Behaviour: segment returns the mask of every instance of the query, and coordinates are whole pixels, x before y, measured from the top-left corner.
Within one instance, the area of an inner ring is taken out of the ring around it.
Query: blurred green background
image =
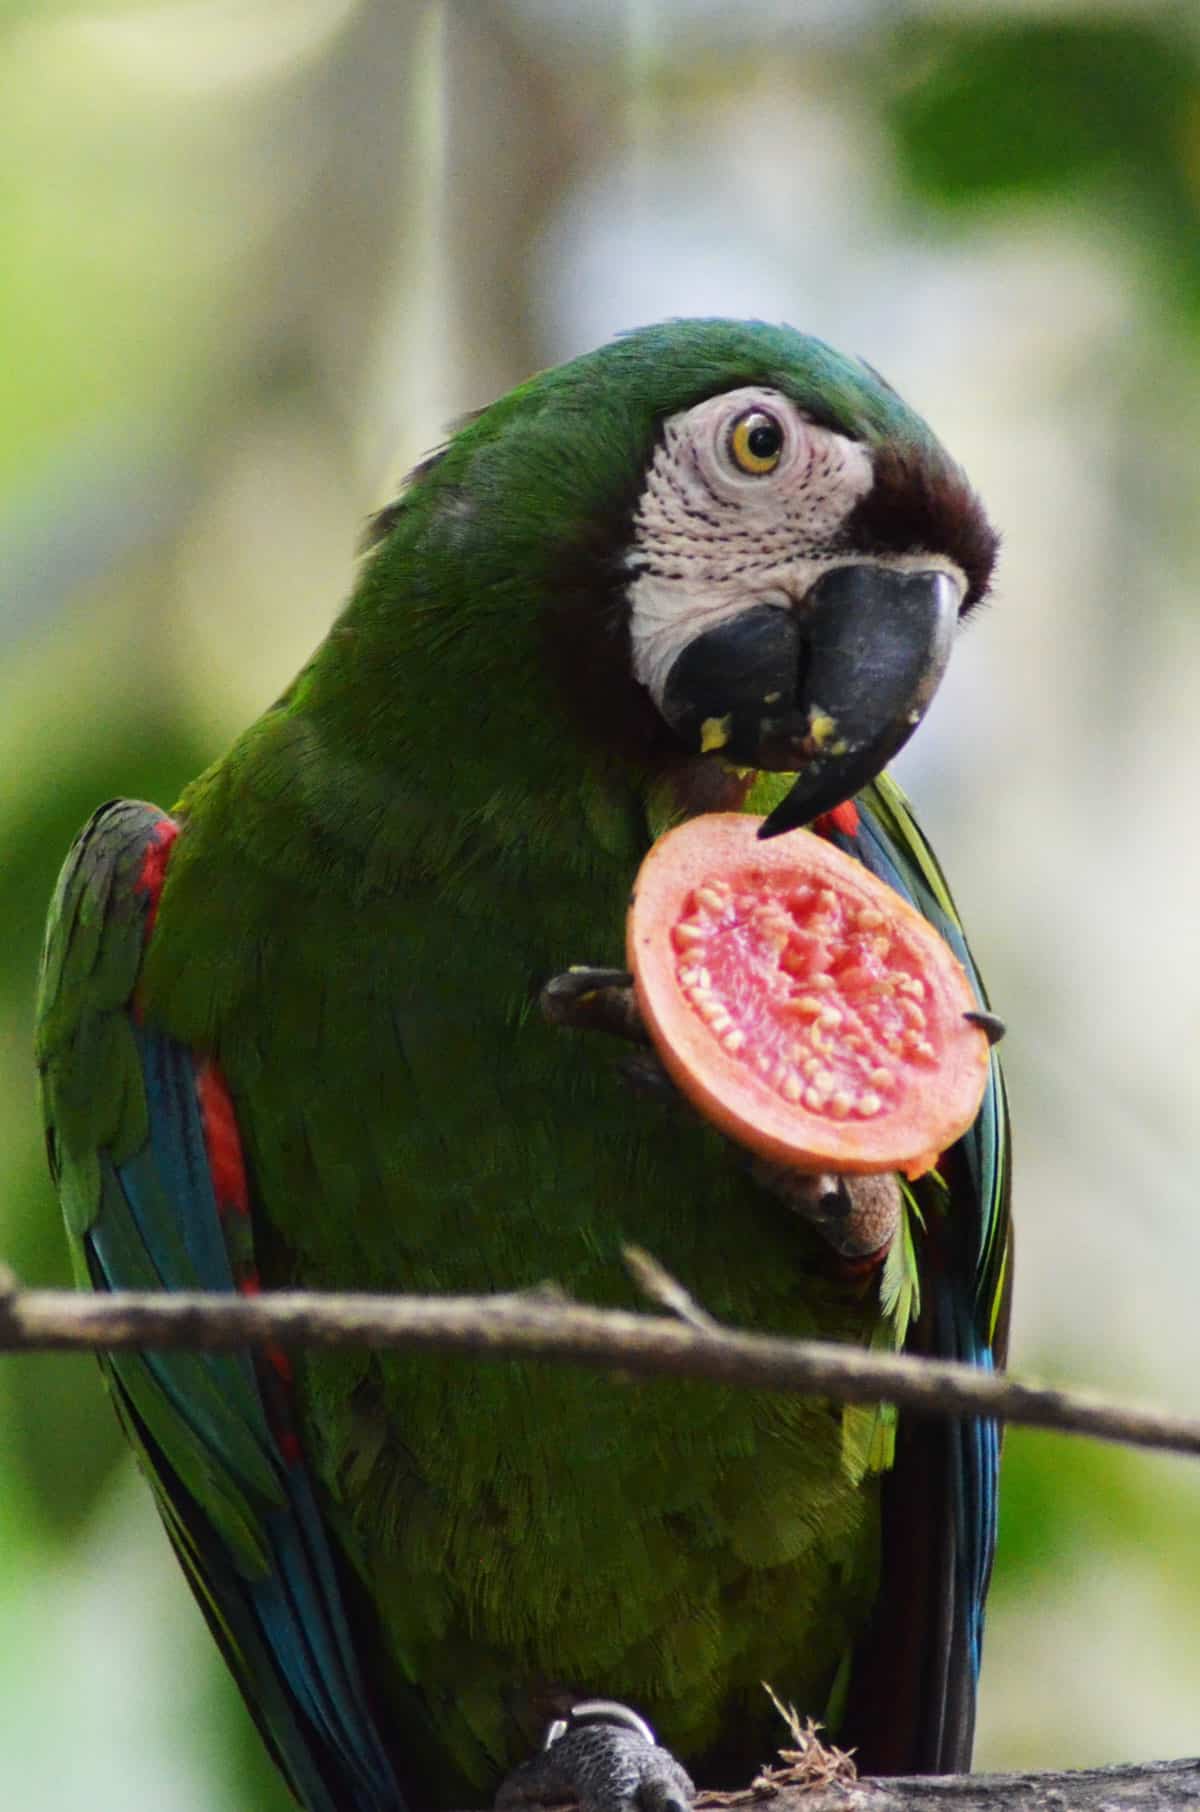
[[[43,1172],[29,1054],[32,989],[43,908],[70,837],[96,801],[121,792],[165,802],[289,678],[347,590],[357,526],[454,416],[622,327],[673,314],[715,312],[785,318],[870,358],[931,420],[981,488],[1006,539],[994,606],[963,640],[939,701],[901,768],[948,867],[1009,1037],[1020,1227],[1015,1359],[1021,1370],[1193,1409],[1200,1362],[1194,1152],[1200,1035],[1200,611],[1200,6],[872,0],[445,0],[186,0],[140,6],[8,2],[0,25],[0,1252],[30,1284],[67,1281],[57,1215]],[[0,1366],[0,1803],[33,1812],[269,1812],[283,1804],[125,1456],[90,1362],[33,1357]],[[1089,1763],[1196,1751],[1200,1471],[1183,1463],[1017,1433],[1010,1439],[977,1760],[986,1766]]]

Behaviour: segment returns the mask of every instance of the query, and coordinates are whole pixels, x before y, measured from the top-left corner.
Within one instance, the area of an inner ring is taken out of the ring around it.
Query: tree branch
[[[1016,1423],[1188,1454],[1200,1454],[1200,1420],[1120,1405],[1097,1397],[996,1376],[963,1364],[868,1352],[854,1347],[724,1330],[650,1260],[631,1254],[631,1267],[646,1293],[673,1311],[666,1315],[595,1309],[572,1304],[552,1289],[491,1297],[423,1297],[293,1291],[245,1297],[224,1294],[123,1292],[104,1295],[20,1288],[0,1267],[0,1351],[163,1349],[223,1350],[269,1342],[291,1347],[364,1345],[471,1355],[484,1359],[531,1358],[601,1369],[630,1378],[707,1380],[734,1387],[806,1392],[843,1402],[888,1401],[918,1414],[985,1415]],[[781,1783],[735,1795],[708,1796],[713,1805],[733,1809],[770,1803],[773,1812],[1191,1812],[1200,1802],[1200,1760],[1182,1760],[1064,1773],[923,1777],[851,1781],[805,1787]]]
[[[550,1290],[488,1297],[428,1297],[288,1291],[248,1297],[221,1294],[128,1292],[96,1295],[19,1289],[0,1295],[0,1351],[183,1348],[214,1350],[271,1342],[288,1347],[367,1346],[468,1354],[485,1358],[529,1358],[590,1367],[641,1378],[686,1378],[739,1387],[815,1394],[840,1403],[890,1402],[910,1412],[956,1416],[987,1415],[1008,1422],[1186,1454],[1200,1455],[1200,1420],[995,1375],[961,1363],[871,1352],[857,1347],[732,1331],[674,1317],[576,1306]]]

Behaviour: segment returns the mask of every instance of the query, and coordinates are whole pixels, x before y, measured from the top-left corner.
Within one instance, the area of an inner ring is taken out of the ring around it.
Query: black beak
[[[695,638],[680,654],[667,676],[662,708],[669,723],[693,748],[720,749],[731,762],[798,773],[796,785],[760,828],[759,837],[770,837],[809,822],[848,798],[879,773],[904,744],[923,717],[948,663],[959,606],[959,590],[947,573],[931,570],[900,571],[879,565],[863,564],[833,569],[816,582],[798,611],[767,605],[749,607],[732,620]]]

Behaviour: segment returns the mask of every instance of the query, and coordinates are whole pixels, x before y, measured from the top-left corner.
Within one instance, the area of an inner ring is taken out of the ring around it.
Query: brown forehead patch
[[[954,561],[966,576],[968,587],[963,606],[964,614],[987,594],[1000,540],[961,468],[943,455],[931,457],[920,449],[889,444],[874,450],[875,483],[846,520],[839,538],[843,545],[865,553],[925,553],[942,555]]]

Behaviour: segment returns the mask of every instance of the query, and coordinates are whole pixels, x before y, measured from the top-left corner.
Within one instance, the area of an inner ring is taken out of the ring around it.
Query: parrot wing
[[[855,1659],[846,1714],[864,1773],[956,1771],[970,1767],[984,1609],[995,1545],[1000,1435],[997,1423],[983,1418],[917,1421],[900,1417],[894,1467],[884,1482],[882,1584],[874,1617]],[[918,1233],[921,1307],[908,1332],[906,1350],[991,1368],[1005,1362],[1010,1264],[1008,1115],[1002,1074],[994,1052],[984,1101],[973,1125],[914,1192],[924,1226]],[[910,901],[935,926],[960,959],[984,1010],[988,1002],[942,872],[896,783],[885,774],[858,796],[858,829],[831,832],[832,839]]]
[[[37,1044],[51,1169],[61,1195],[77,1279],[92,1289],[251,1291],[256,1287],[248,1190],[232,1103],[212,1060],[140,1021],[137,982],[177,824],[150,805],[118,800],[100,808],[84,828],[64,866],[50,914],[41,973]],[[263,1353],[113,1352],[101,1360],[110,1390],[193,1590],[276,1762],[308,1812],[397,1812],[404,1805],[356,1666],[335,1565],[291,1418],[286,1355],[269,1349]]]

